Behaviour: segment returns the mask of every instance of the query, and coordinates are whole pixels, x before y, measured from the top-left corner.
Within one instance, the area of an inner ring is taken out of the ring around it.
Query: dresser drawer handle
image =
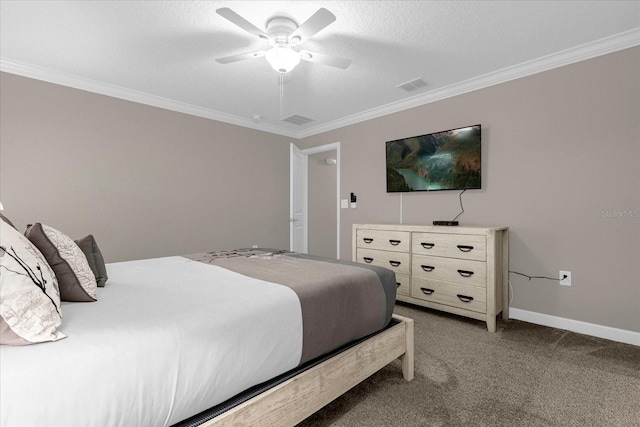
[[[402,242],[399,240],[389,240],[389,243],[394,246],[396,246],[400,244]]]
[[[473,301],[474,298],[472,297],[460,294],[457,294],[457,296],[460,300],[461,301],[465,303],[469,303],[469,302]]]
[[[401,263],[402,262],[396,261],[389,261],[390,265],[394,267],[398,267]]]
[[[433,289],[425,288],[421,287],[420,289],[424,294],[429,295],[433,294],[435,291]]]
[[[473,246],[463,245],[457,245],[457,247],[460,251],[465,252],[469,252],[475,248]]]
[[[399,288],[401,285],[401,283],[397,282],[396,283],[397,288]]]
[[[459,274],[463,277],[471,277],[474,273],[473,271],[461,270],[457,270]]]
[[[431,249],[436,245],[433,243],[427,243],[421,242],[421,246],[425,249]]]
[[[429,272],[433,271],[435,268],[434,266],[422,265],[421,266],[421,267],[424,271]]]
[[[363,238],[363,241],[367,244],[368,244],[372,243],[373,239],[374,238]]]
[[[364,257],[363,260],[367,263],[371,263],[373,260],[373,258],[368,257]]]

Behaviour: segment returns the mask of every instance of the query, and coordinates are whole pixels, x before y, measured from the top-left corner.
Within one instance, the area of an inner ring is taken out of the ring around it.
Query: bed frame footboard
[[[399,323],[346,350],[222,414],[202,424],[206,427],[267,425],[274,426],[293,426],[306,418],[396,359],[400,359],[402,363],[402,372],[404,380],[411,381],[414,377],[414,324],[413,319],[393,314],[393,316]]]

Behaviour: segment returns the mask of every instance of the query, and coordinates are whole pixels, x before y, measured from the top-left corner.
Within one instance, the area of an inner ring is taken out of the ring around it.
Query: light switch
[[[348,199],[341,199],[341,208],[344,209],[348,208]]]

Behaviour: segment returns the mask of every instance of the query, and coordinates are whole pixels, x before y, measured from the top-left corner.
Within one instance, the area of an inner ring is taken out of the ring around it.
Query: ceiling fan
[[[274,70],[280,73],[287,73],[294,69],[301,60],[309,61],[343,69],[349,68],[351,60],[305,50],[297,51],[293,49],[304,42],[336,20],[335,16],[325,8],[321,8],[299,27],[292,19],[278,16],[270,19],[267,23],[265,32],[258,28],[229,8],[221,8],[216,10],[218,14],[249,33],[269,42],[270,49],[238,54],[215,59],[218,63],[225,64],[255,58],[265,57]]]

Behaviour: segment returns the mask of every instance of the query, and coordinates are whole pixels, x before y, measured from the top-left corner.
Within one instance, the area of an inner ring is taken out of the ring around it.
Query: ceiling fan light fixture
[[[265,55],[266,59],[274,70],[280,73],[286,73],[291,71],[300,63],[300,54],[287,46],[275,46],[267,51]]]

